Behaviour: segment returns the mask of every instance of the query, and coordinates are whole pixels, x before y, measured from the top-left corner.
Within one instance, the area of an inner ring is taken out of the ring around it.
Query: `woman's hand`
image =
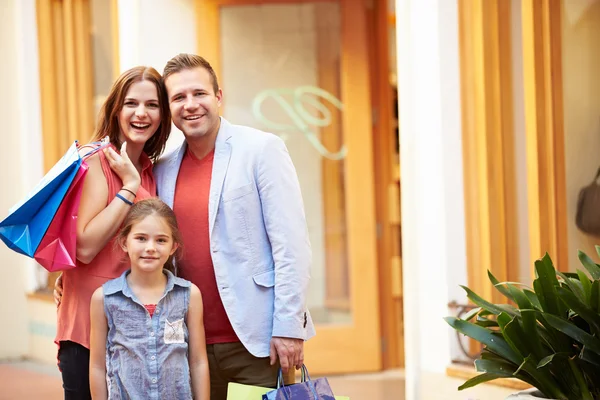
[[[106,148],[103,150],[107,160],[111,168],[119,177],[123,183],[124,186],[135,192],[139,187],[141,183],[140,175],[128,155],[126,150],[127,146],[127,142],[123,142],[121,149],[119,154],[110,147]]]

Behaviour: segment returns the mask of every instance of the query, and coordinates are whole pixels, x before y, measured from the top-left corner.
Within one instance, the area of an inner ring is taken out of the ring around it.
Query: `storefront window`
[[[343,141],[341,116],[344,111],[340,89],[340,6],[336,3],[316,3],[304,2],[300,4],[283,4],[225,7],[220,8],[222,84],[225,92],[224,115],[237,123],[250,126],[279,135],[285,141],[298,173],[304,200],[313,254],[308,304],[316,323],[349,323],[351,319],[344,184],[346,148]]]

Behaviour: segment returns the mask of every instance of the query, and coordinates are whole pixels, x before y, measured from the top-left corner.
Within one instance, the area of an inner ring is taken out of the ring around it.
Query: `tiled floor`
[[[401,370],[391,370],[380,373],[357,375],[335,376],[327,377],[334,394],[348,396],[352,400],[404,400],[404,380]]]
[[[62,400],[63,396],[59,372],[55,366],[51,366],[41,365],[29,362],[20,362],[16,363],[0,363],[0,400]]]
[[[31,362],[16,362],[14,363],[0,363],[0,400],[59,400],[63,398],[59,372],[55,366],[42,365]],[[335,394],[348,396],[353,400],[404,400],[404,381],[399,370],[374,374],[339,376],[334,376],[327,378]]]

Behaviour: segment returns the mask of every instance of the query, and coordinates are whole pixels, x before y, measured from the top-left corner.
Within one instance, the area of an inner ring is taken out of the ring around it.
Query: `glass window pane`
[[[351,323],[344,187],[345,149],[343,143],[341,114],[342,109],[340,85],[340,12],[338,3],[304,3],[222,7],[220,12],[222,73],[220,78],[224,93],[224,115],[233,122],[275,133],[285,141],[297,170],[302,190],[313,253],[312,276],[308,303],[316,323]]]

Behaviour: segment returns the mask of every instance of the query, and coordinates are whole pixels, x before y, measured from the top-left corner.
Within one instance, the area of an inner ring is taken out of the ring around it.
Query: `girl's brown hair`
[[[170,207],[158,198],[149,198],[151,199],[141,200],[133,205],[126,216],[121,229],[117,236],[116,244],[123,245],[126,241],[127,237],[131,231],[133,225],[141,221],[148,216],[155,215],[164,219],[171,231],[173,242],[179,246],[173,255],[171,255],[163,267],[174,273],[176,272],[173,261],[178,259],[181,253],[183,244],[181,235],[174,212]]]
[[[98,141],[107,136],[108,136],[111,142],[118,150],[122,144],[120,137],[121,131],[118,120],[118,114],[123,108],[124,100],[129,89],[133,83],[140,82],[146,80],[152,82],[156,87],[159,103],[161,122],[157,130],[154,134],[144,145],[144,151],[153,162],[157,161],[164,149],[171,130],[171,119],[168,102],[168,98],[162,77],[153,67],[139,66],[130,69],[121,74],[114,83],[99,113],[97,127],[92,141]]]

